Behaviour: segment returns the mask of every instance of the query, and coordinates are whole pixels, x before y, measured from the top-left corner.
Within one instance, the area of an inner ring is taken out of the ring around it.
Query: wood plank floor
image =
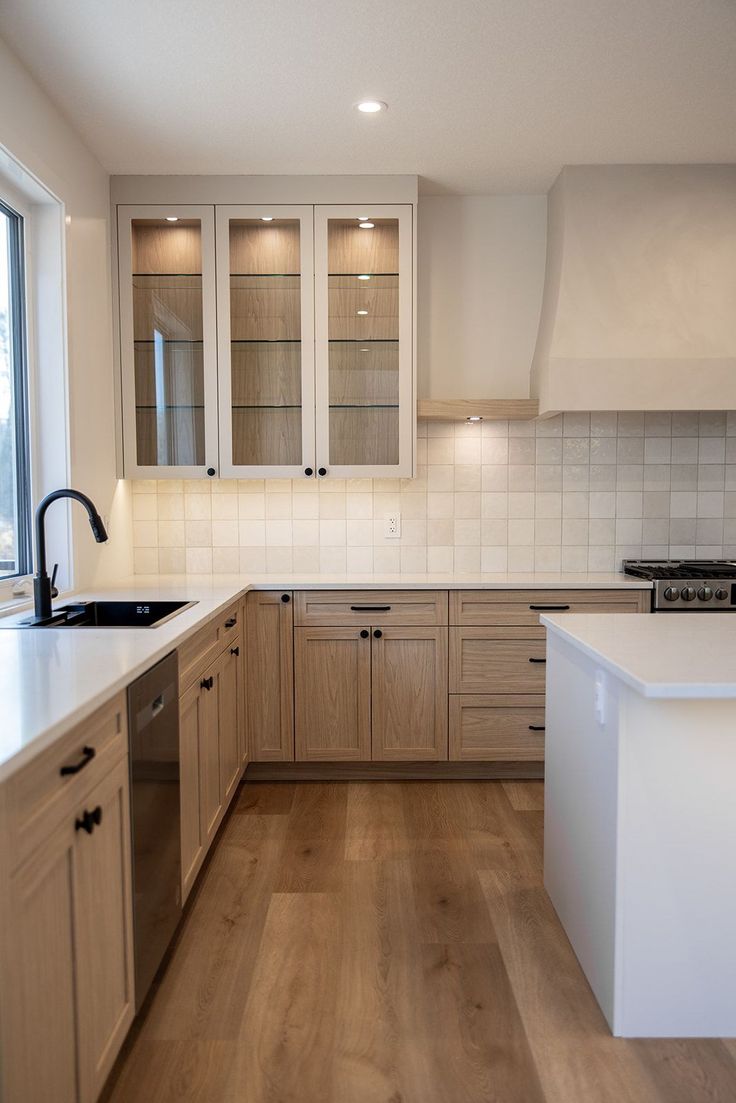
[[[542,887],[542,782],[446,781],[440,782],[249,783],[242,788],[190,906],[166,972],[129,1039],[104,1096],[111,1103],[445,1103],[736,1103],[736,1042],[613,1039]]]

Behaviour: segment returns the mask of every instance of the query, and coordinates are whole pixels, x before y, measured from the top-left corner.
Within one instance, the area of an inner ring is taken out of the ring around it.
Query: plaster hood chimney
[[[531,394],[540,400],[540,413],[581,410],[736,409],[736,165],[657,166],[571,166],[563,169],[549,194],[546,276],[538,337],[531,373]]]

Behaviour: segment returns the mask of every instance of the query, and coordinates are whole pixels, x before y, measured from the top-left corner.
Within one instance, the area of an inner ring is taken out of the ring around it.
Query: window
[[[0,200],[0,579],[30,573],[32,569],[31,512],[26,341],[26,320],[23,217]]]

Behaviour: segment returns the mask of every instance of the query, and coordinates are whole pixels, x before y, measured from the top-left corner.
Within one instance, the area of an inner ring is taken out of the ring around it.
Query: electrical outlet
[[[384,530],[384,538],[400,538],[401,534],[401,515],[397,513],[398,514],[386,515],[385,517]]]

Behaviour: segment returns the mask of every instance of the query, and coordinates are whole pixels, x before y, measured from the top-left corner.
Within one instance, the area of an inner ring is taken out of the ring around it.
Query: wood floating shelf
[[[537,399],[484,399],[474,400],[430,399],[419,399],[417,403],[417,415],[419,420],[462,420],[471,417],[480,417],[486,420],[528,420],[536,418],[539,413],[539,404]]]

